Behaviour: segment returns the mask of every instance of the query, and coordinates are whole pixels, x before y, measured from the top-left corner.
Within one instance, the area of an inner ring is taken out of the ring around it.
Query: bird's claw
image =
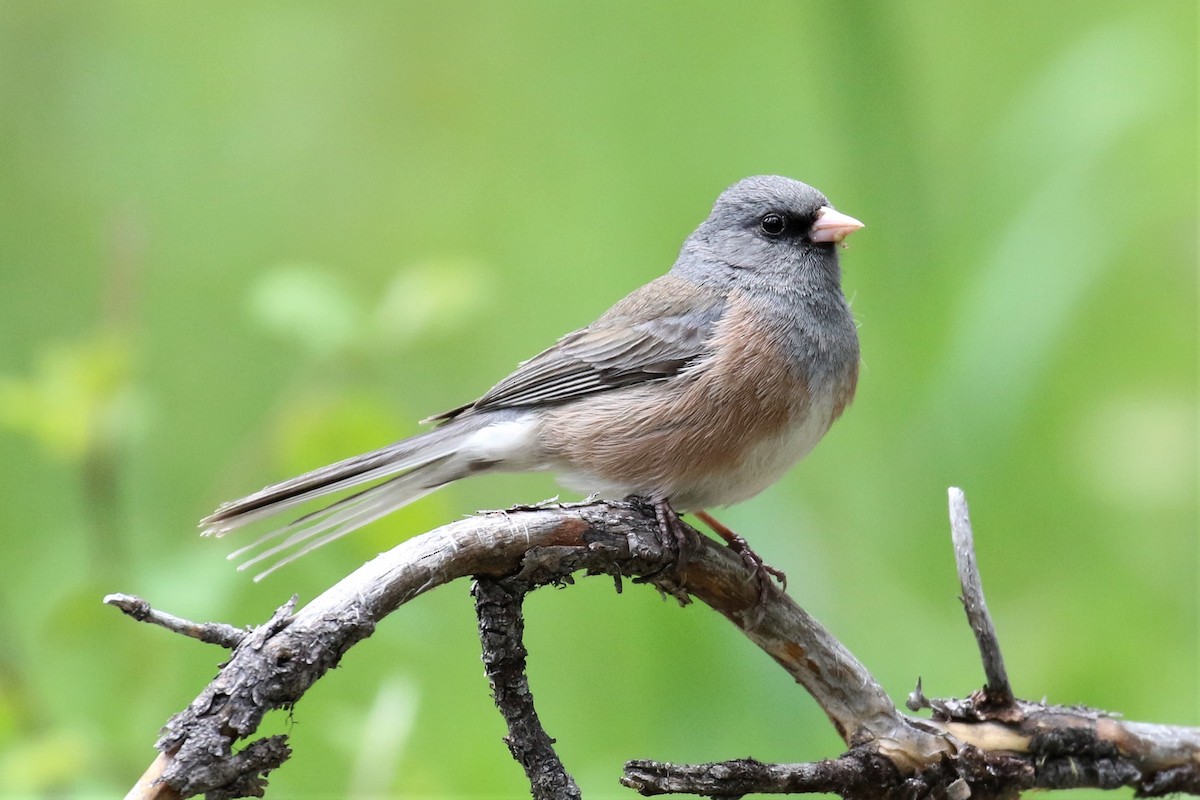
[[[751,615],[746,620],[747,627],[754,627],[761,623],[768,606],[770,589],[772,579],[778,580],[782,590],[786,590],[787,581],[785,573],[769,565],[752,549],[744,538],[704,511],[698,511],[697,516],[724,539],[732,550],[740,555],[745,563],[753,570],[758,579],[758,598]]]
[[[739,554],[747,565],[754,569],[762,584],[760,591],[760,600],[765,598],[766,586],[770,584],[772,578],[779,582],[781,590],[786,591],[787,583],[786,573],[766,563],[749,545],[744,538],[734,532],[728,542],[730,548]]]
[[[691,543],[687,528],[672,507],[666,501],[658,501],[653,504],[656,519],[664,545],[675,548],[676,554],[676,560],[675,567],[677,574],[683,574],[688,562]]]

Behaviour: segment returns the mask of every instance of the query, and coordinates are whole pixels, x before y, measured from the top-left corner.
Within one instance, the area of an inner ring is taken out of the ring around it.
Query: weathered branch
[[[230,649],[235,648],[248,634],[249,630],[222,623],[196,623],[152,608],[148,602],[143,599],[128,594],[114,593],[104,597],[103,602],[118,608],[136,620],[156,624],[173,632],[193,638],[206,643],[215,644]]]
[[[761,608],[758,578],[741,557],[712,540],[699,536],[683,575],[673,574],[674,553],[663,548],[653,513],[635,503],[595,503],[520,509],[468,518],[409,540],[368,563],[291,615],[287,606],[243,640],[219,674],[191,705],[169,721],[156,747],[172,756],[161,778],[186,796],[222,788],[195,776],[211,773],[211,762],[229,758],[234,741],[251,736],[268,710],[290,706],[353,645],[370,635],[378,621],[417,595],[462,576],[506,576],[520,571],[531,553],[529,580],[546,579],[545,570],[584,570],[644,579],[682,599],[693,595],[726,616],[813,694],[848,745],[879,742],[892,758],[913,770],[950,749],[942,738],[916,727],[900,713],[871,675],[840,643],[776,587],[768,587],[765,611]],[[742,627],[761,612],[761,619],[753,628]]]
[[[954,756],[909,775],[901,774],[891,762],[866,748],[855,748],[836,760],[796,764],[763,764],[750,759],[695,765],[684,765],[635,760],[627,763],[621,783],[646,795],[681,793],[698,795],[833,792],[852,799],[888,800],[914,797],[1009,798],[1031,789],[1114,788],[1133,787],[1141,797],[1160,797],[1176,793],[1200,794],[1200,730],[1125,722],[1091,709],[1016,702],[1018,721],[1007,723],[953,717],[964,709],[946,709],[966,701],[932,701],[936,714],[930,725],[944,732],[958,747]]]
[[[533,586],[518,578],[499,579],[479,578],[473,587],[485,672],[493,691],[495,702],[510,730],[505,740],[514,758],[525,770],[535,800],[579,800],[580,791],[553,749],[554,740],[544,731],[536,712],[526,673],[527,652],[523,643],[524,625],[522,611],[524,597]]]
[[[987,702],[999,709],[1013,705],[1014,698],[1006,671],[997,636],[985,601],[976,560],[973,534],[965,497],[961,489],[952,486],[948,491],[953,545],[962,591],[961,599],[971,628],[976,638],[986,678],[984,692]]]
[[[296,612],[292,601],[242,637],[221,672],[190,706],[170,720],[159,742],[161,779],[138,784],[170,788],[183,797],[206,791],[210,798],[262,795],[266,774],[289,756],[282,738],[261,739],[233,754],[233,742],[253,736],[265,712],[293,705],[352,646],[370,635],[378,621],[417,595],[462,576],[478,576],[476,598],[488,675],[510,731],[507,742],[529,775],[536,798],[577,798],[578,792],[538,722],[524,670],[521,603],[525,591],[550,582],[569,582],[573,572],[602,573],[649,583],[684,602],[695,596],[728,618],[813,695],[851,750],[839,760],[805,765],[763,765],[750,760],[690,767],[631,761],[622,782],[646,794],[684,791],[735,796],[744,792],[835,791],[846,797],[1004,797],[1028,787],[1129,785],[1150,796],[1200,787],[1200,731],[1125,723],[1088,709],[1064,709],[1013,701],[1005,706],[983,692],[961,701],[927,700],[917,689],[909,703],[934,710],[930,721],[902,716],[870,674],[842,645],[774,585],[761,587],[755,570],[725,546],[699,536],[680,572],[678,555],[661,542],[653,513],[636,503],[595,503],[516,509],[463,520],[409,540],[373,560]],[[964,602],[977,608],[972,628],[991,630],[971,556],[964,571]],[[137,610],[136,616],[194,636],[195,625],[160,614],[131,597],[122,603]],[[987,669],[989,689],[1007,685],[992,632],[995,659]]]
[[[680,765],[649,761],[631,761],[626,764],[622,784],[646,796],[683,793],[700,795],[737,797],[753,793],[859,793],[864,797],[874,795],[882,799],[885,795],[878,792],[878,787],[898,784],[903,782],[894,765],[883,757],[860,748],[838,759],[799,764],[766,764],[750,758],[698,765]]]

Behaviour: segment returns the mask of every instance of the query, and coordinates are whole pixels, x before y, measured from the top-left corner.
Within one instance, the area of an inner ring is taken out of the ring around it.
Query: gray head
[[[717,199],[709,216],[686,241],[673,270],[692,280],[707,284],[764,280],[798,279],[824,282],[831,279],[835,287],[839,280],[837,244],[863,224],[835,210],[822,193],[804,183],[780,176],[754,176],[742,180],[725,190]]]

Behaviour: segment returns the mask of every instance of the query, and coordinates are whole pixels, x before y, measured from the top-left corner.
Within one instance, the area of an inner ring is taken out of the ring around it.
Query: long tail
[[[200,522],[202,535],[220,537],[257,521],[323,496],[394,476],[264,534],[254,542],[228,555],[230,559],[243,558],[267,543],[283,539],[238,565],[239,571],[278,556],[268,568],[254,576],[255,582],[302,556],[424,496],[446,484],[477,471],[469,457],[462,452],[464,442],[493,421],[483,415],[453,421],[441,427],[365,454],[359,455],[270,486],[241,499],[223,504]]]

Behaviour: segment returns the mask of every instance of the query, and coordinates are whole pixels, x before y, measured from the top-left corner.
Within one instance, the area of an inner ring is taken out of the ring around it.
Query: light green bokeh
[[[222,558],[232,544],[196,538],[195,521],[222,499],[416,431],[416,420],[476,397],[514,365],[662,271],[721,189],[744,175],[773,171],[809,181],[867,225],[844,254],[845,283],[859,320],[865,362],[857,402],[807,461],[761,496],[721,514],[789,577],[791,593],[847,643],[899,700],[921,675],[929,695],[965,695],[983,680],[958,602],[945,514],[945,487],[963,485],[971,502],[984,581],[1018,694],[1110,708],[1138,720],[1200,725],[1200,551],[1197,512],[1197,8],[1193,2],[902,3],[81,3],[0,1],[0,464],[7,489],[0,511],[0,796],[88,797],[120,794],[150,761],[157,728],[213,675],[221,653],[125,620],[98,601],[108,591],[132,592],[187,618],[256,623],[295,591],[307,599],[383,547],[474,510],[539,500],[559,491],[545,476],[488,478],[451,487],[255,585]],[[530,673],[543,718],[589,798],[633,796],[615,783],[626,758],[818,760],[841,746],[817,706],[769,660],[703,607],[679,608],[636,586],[617,597],[603,578],[529,600]],[[421,598],[386,623],[270,730],[290,731],[297,755],[271,779],[271,797],[519,797],[527,791],[486,691],[466,583]]]

